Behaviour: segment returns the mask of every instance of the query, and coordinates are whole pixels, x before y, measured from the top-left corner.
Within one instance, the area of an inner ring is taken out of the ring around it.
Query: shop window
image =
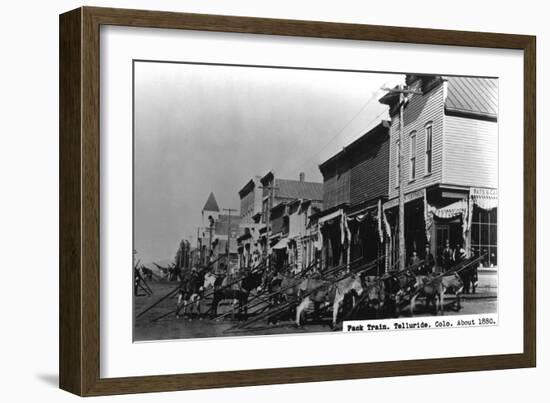
[[[498,255],[497,250],[497,208],[488,211],[477,207],[474,207],[471,230],[471,245],[473,256],[487,255],[482,262],[484,267],[496,267]]]

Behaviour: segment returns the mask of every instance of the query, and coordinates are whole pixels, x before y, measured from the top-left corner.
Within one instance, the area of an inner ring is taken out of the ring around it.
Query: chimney
[[[305,180],[305,174],[304,172],[300,172],[299,176],[299,180],[300,182],[304,182]]]

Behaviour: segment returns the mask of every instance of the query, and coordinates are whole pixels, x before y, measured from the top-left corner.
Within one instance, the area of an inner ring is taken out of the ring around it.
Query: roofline
[[[349,207],[349,203],[341,203],[339,204],[324,210],[322,210],[318,212],[311,215],[310,218],[313,219],[320,218],[324,216],[340,209],[345,209]]]
[[[246,194],[250,192],[246,190],[250,187],[254,187],[256,184],[256,182],[254,180],[254,178],[251,178],[238,192],[239,195],[241,199],[243,198],[245,194]]]
[[[275,205],[276,206],[271,207],[270,211],[275,211],[283,207],[285,207],[290,203],[286,202],[281,202]]]
[[[468,118],[482,120],[494,122],[498,122],[498,117],[494,114],[464,110],[458,108],[454,108],[445,106],[444,111],[446,115],[453,116]]]
[[[374,135],[374,133],[379,131],[381,127],[386,127],[389,131],[390,122],[386,120],[381,120],[380,123],[375,126],[366,132],[349,144],[345,146],[337,153],[331,157],[320,164],[319,163],[319,168],[321,171],[328,165],[343,155],[347,152],[350,152],[362,142]]]
[[[204,214],[205,211],[215,212],[219,213],[221,211],[218,204],[217,200],[213,191],[211,191],[201,211],[201,214]],[[217,209],[218,210],[210,210],[206,209],[206,207],[210,199],[210,196],[212,196],[216,205]]]
[[[271,170],[262,177],[261,177],[260,181],[264,187],[267,182],[268,177],[270,176],[274,179],[275,177],[273,171],[272,172]]]

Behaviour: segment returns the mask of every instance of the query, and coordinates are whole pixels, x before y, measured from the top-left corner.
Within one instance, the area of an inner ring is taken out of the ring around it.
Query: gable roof
[[[281,179],[276,179],[276,197],[298,199],[321,200],[323,199],[323,183],[301,181],[297,180]]]
[[[452,112],[469,114],[497,119],[498,110],[498,79],[471,77],[445,77],[448,83],[447,97],[445,103],[445,110]]]
[[[214,195],[213,192],[211,192],[202,210],[204,213],[204,211],[208,211],[219,212],[220,210],[218,204]]]

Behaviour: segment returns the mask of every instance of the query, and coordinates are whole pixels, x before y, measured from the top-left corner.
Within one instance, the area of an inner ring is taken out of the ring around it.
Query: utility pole
[[[200,265],[203,263],[202,254],[202,247],[199,235],[200,228],[201,227],[197,226],[197,240],[198,258],[198,265]]]
[[[228,212],[228,236],[226,246],[226,251],[227,267],[229,270],[229,256],[230,247],[231,227],[231,213],[237,210],[236,209],[226,208],[223,209],[223,210]]]
[[[267,185],[269,186],[260,186],[259,188],[263,189],[267,189],[269,193],[268,200],[266,215],[266,238],[267,260],[267,267],[270,268],[271,258],[270,238],[271,226],[271,211],[273,200],[274,191],[280,189],[277,187]]]
[[[404,188],[406,183],[406,180],[403,174],[405,165],[403,149],[404,141],[404,106],[407,101],[406,94],[414,94],[421,95],[423,92],[408,89],[407,86],[399,85],[398,88],[391,89],[383,88],[386,91],[399,94],[399,128],[398,151],[398,183],[399,193],[398,197],[399,201],[398,208],[398,215],[399,223],[398,227],[399,245],[399,270],[401,271],[405,269],[406,263],[405,228]]]
[[[213,232],[214,220],[212,216],[210,216],[208,217],[209,223],[209,254],[208,258],[210,263],[210,260],[213,256],[213,249],[212,245],[213,239]]]

